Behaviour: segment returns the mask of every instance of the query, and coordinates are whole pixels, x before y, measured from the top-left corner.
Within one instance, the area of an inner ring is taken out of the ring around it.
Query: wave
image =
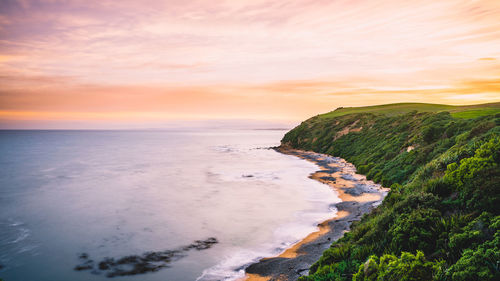
[[[335,216],[338,210],[332,205],[328,207],[328,212],[322,213],[305,212],[297,215],[299,223],[291,223],[278,227],[275,231],[275,240],[273,244],[264,245],[259,249],[238,249],[214,266],[204,270],[201,276],[200,275],[195,281],[229,281],[241,279],[245,276],[245,269],[252,264],[257,262],[262,258],[278,256],[293,245],[299,242],[309,234],[317,230],[317,224]],[[314,223],[309,223],[314,220]],[[307,220],[308,224],[305,223]]]

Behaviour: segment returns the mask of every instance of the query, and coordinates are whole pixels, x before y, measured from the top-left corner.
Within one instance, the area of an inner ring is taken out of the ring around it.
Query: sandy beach
[[[338,209],[336,216],[319,224],[317,231],[312,233],[277,256],[262,259],[246,268],[246,276],[243,280],[254,281],[283,280],[297,280],[300,276],[307,275],[309,267],[318,260],[324,250],[330,247],[331,243],[342,237],[345,232],[349,231],[352,222],[361,219],[362,215],[369,212],[381,203],[389,190],[371,181],[366,180],[365,176],[356,174],[355,166],[340,158],[314,152],[297,150],[279,146],[276,150],[284,154],[293,155],[314,163],[321,168],[309,177],[329,185],[336,192],[342,201],[334,206]]]

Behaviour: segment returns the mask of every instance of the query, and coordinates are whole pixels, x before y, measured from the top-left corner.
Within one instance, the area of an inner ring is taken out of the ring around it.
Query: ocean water
[[[146,252],[176,253],[167,263],[160,261],[153,264],[165,266],[156,272],[114,278],[120,280],[232,280],[243,276],[243,267],[261,258],[276,255],[314,230],[317,223],[333,216],[336,211],[333,205],[339,201],[335,193],[327,186],[307,177],[318,168],[313,163],[265,148],[278,145],[285,131],[281,130],[220,130],[161,131],[0,131],[0,277],[6,281],[109,280],[106,270],[100,270],[97,264],[104,259],[137,255],[143,257]],[[218,242],[207,249],[195,249],[186,246],[211,237],[216,238]],[[74,271],[75,266],[93,260],[92,270]],[[78,258],[83,254],[88,255],[87,260]]]

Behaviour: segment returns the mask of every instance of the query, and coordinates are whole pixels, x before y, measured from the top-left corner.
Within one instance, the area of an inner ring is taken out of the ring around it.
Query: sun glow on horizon
[[[322,0],[272,1],[267,0],[237,1],[107,1],[91,1],[5,0],[0,8],[0,127],[43,127],[55,121],[79,122],[82,127],[93,127],[95,122],[141,123],[199,119],[249,119],[297,121],[344,106],[358,106],[400,102],[423,102],[459,105],[500,101],[500,1],[491,0],[467,1],[425,1],[412,2],[391,0],[377,1],[326,1]]]

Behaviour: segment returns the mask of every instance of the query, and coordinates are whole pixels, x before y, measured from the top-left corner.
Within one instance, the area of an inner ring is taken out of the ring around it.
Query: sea
[[[0,279],[7,281],[109,280],[110,275],[115,280],[167,281],[200,280],[236,280],[244,276],[244,267],[263,258],[277,255],[315,230],[318,223],[334,216],[336,212],[334,205],[340,201],[336,193],[327,186],[307,177],[319,168],[314,164],[296,157],[282,154],[270,148],[278,145],[286,130],[218,129],[163,130],[85,130],[79,131],[67,130],[0,130]]]

